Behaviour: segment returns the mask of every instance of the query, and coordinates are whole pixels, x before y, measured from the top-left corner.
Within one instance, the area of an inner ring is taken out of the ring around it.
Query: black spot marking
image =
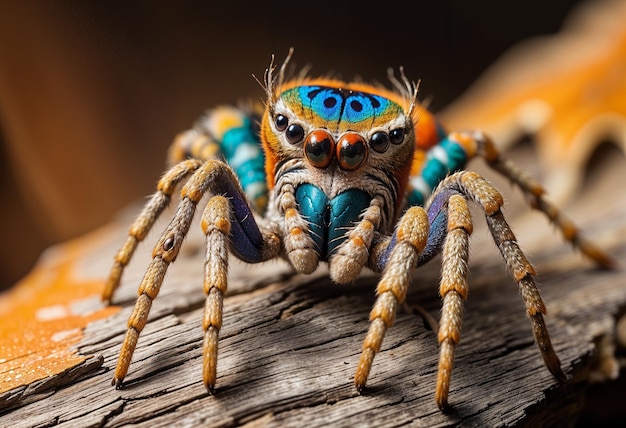
[[[174,247],[175,241],[174,237],[169,236],[163,243],[163,247],[164,251],[169,251],[173,249]]]

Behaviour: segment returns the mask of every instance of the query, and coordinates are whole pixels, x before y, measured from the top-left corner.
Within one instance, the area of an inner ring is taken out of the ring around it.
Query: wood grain
[[[204,297],[201,288],[203,241],[195,224],[178,260],[172,265],[139,341],[124,389],[118,390],[109,385],[128,317],[157,232],[151,233],[129,266],[114,302],[122,308],[116,313],[87,325],[75,349],[85,360],[73,368],[0,394],[0,427],[60,426],[65,427],[256,426],[573,426],[584,405],[585,393],[593,380],[606,380],[619,372],[617,322],[626,310],[626,275],[623,270],[603,272],[565,246],[541,217],[534,213],[516,216],[513,227],[539,272],[539,284],[548,308],[547,324],[564,369],[571,381],[560,387],[541,362],[515,282],[507,276],[496,248],[489,242],[483,220],[475,214],[476,229],[473,235],[469,300],[466,307],[462,337],[452,376],[449,414],[440,413],[434,401],[437,360],[436,334],[413,311],[400,311],[395,326],[390,329],[377,356],[364,394],[357,395],[352,380],[368,324],[377,277],[368,273],[351,286],[332,285],[323,267],[313,275],[292,275],[284,262],[248,265],[232,260],[219,353],[217,396],[208,396],[201,382],[201,320]],[[576,220],[584,226],[587,235],[597,241],[623,264],[626,257],[626,194],[612,191],[623,178],[621,162],[570,209]],[[138,206],[133,206],[105,229],[94,245],[73,263],[75,280],[102,280]],[[407,300],[410,305],[418,305],[438,318],[438,258],[416,272]],[[89,313],[103,308],[96,295],[82,301],[81,311]],[[512,194],[504,214],[516,213],[522,205]],[[165,226],[165,219],[157,224],[157,230]]]

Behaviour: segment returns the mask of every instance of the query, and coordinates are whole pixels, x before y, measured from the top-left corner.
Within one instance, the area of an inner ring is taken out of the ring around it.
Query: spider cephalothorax
[[[269,96],[261,127],[261,140],[265,150],[270,200],[267,217],[283,224],[280,220],[288,215],[284,206],[285,199],[293,198],[299,212],[306,222],[303,228],[302,243],[294,246],[305,246],[310,254],[299,250],[288,254],[296,269],[309,273],[316,268],[318,260],[331,261],[331,273],[333,256],[348,236],[346,230],[358,223],[362,213],[372,205],[371,214],[379,232],[390,233],[404,198],[416,145],[412,114],[415,99],[390,91],[360,84],[351,84],[335,80],[303,78],[276,86],[267,84]],[[354,274],[345,275],[331,274],[336,281],[342,282],[343,276],[353,280]],[[282,231],[287,236],[294,236],[294,229]],[[353,267],[359,271],[365,260],[361,260]],[[314,246],[307,244],[306,239],[312,239]],[[407,83],[407,93],[413,88]]]
[[[500,155],[491,141],[482,132],[447,132],[431,113],[416,101],[416,86],[403,77],[391,79],[394,89],[324,78],[299,77],[285,80],[285,65],[275,76],[271,65],[265,80],[267,98],[259,131],[255,123],[256,114],[250,110],[223,106],[210,111],[176,139],[170,152],[171,167],[160,180],[157,191],[132,226],[127,241],[118,252],[102,298],[109,302],[138,243],[143,240],[180,183],[184,183],[177,211],[155,246],[153,259],[139,287],[139,297],[131,316],[112,383],[121,387],[150,308],[160,288],[168,265],[176,258],[200,201],[209,194],[201,222],[207,243],[204,283],[207,298],[203,322],[204,336],[203,381],[212,393],[217,379],[217,348],[227,276],[229,252],[249,264],[285,257],[298,272],[311,273],[322,262],[328,262],[331,278],[340,284],[354,281],[365,267],[381,274],[375,304],[370,315],[371,323],[356,370],[355,385],[359,391],[365,386],[375,354],[379,351],[386,329],[392,326],[397,308],[403,303],[415,269],[441,253],[441,276],[439,291],[443,301],[438,336],[440,348],[436,401],[440,409],[446,408],[455,347],[460,340],[463,303],[468,297],[469,238],[473,227],[468,202],[474,203],[483,211],[493,239],[520,290],[535,339],[548,369],[562,382],[565,378],[542,317],[546,310],[533,278],[536,272],[522,252],[500,209],[504,201],[499,192],[478,174],[464,169],[468,161],[477,156],[519,186],[535,207],[545,213],[569,241],[601,266],[610,267],[616,262],[593,245],[580,237],[574,225],[543,198],[544,188]]]

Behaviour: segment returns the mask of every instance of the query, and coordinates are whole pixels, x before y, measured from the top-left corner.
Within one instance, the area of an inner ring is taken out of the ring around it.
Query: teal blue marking
[[[325,249],[325,232],[324,227],[326,223],[328,200],[327,196],[317,187],[311,184],[306,183],[301,185],[296,189],[295,196],[298,203],[298,208],[301,215],[309,222],[309,226],[311,233],[311,237],[315,243],[317,252],[321,257]]]
[[[313,240],[321,260],[327,260],[334,252],[347,238],[348,229],[358,222],[360,214],[369,206],[371,197],[363,190],[350,189],[329,200],[322,190],[310,183],[300,184],[296,190],[295,195],[299,212],[309,222],[310,235]]]
[[[261,182],[265,182],[265,174],[263,170],[259,170],[255,162],[250,161],[241,165],[237,170],[237,175],[242,183],[248,184]]]
[[[449,171],[446,165],[445,165],[436,158],[430,158],[426,163],[421,173],[421,174],[425,181],[429,186],[431,190],[435,188],[443,178],[445,178]]]
[[[421,175],[424,180],[428,185],[431,191],[435,189],[440,182],[450,173],[463,169],[467,165],[468,157],[462,146],[446,137],[437,145],[446,152],[447,158],[447,164],[443,164],[440,160],[430,155],[427,156]],[[407,198],[407,204],[410,206],[424,206],[425,202],[425,197],[418,189],[412,189]]]
[[[224,134],[220,145],[226,161],[231,166],[238,177],[242,187],[247,196],[251,201],[260,196],[267,193],[267,184],[265,170],[265,162],[263,153],[261,146],[250,119],[245,118],[243,126],[229,129]],[[261,185],[261,191],[259,191],[259,185]]]
[[[339,88],[320,86],[298,86],[285,91],[281,96],[289,103],[301,105],[305,109],[309,109],[313,115],[317,116],[324,121],[333,122],[359,123],[365,120],[371,120],[383,114],[388,110],[402,111],[401,107],[394,102],[381,96],[358,91],[344,90]]]
[[[462,146],[457,143],[446,138],[445,140],[440,143],[440,145],[446,152],[448,156],[448,164],[447,166],[450,172],[459,170],[465,167],[468,160],[467,154]]]
[[[370,204],[371,198],[366,192],[356,189],[349,189],[330,200],[330,219],[328,233],[327,254],[332,255],[339,245],[343,243],[347,238],[348,228],[352,226],[359,221],[359,216]]]
[[[336,122],[340,120],[343,104],[343,100],[341,94],[315,86],[301,86],[299,89],[299,93],[304,105],[310,107],[315,114],[319,116],[325,121],[332,122]]]
[[[423,207],[425,203],[424,195],[416,189],[412,189],[408,197],[407,202],[408,206],[421,206]]]

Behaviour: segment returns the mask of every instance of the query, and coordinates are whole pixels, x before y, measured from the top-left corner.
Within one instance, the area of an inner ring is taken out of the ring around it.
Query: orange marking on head
[[[279,151],[280,143],[272,131],[269,122],[269,112],[267,109],[262,119],[260,137],[265,156],[265,168],[267,184],[269,190],[272,190],[275,184],[274,177],[276,164],[278,160],[277,154]]]
[[[413,156],[410,172],[410,176],[415,176],[421,172],[426,156],[426,151],[432,147],[439,143],[439,138],[436,117],[424,107],[418,104],[414,108],[411,118],[414,126],[415,138],[415,150]]]
[[[416,105],[413,110],[412,119],[415,127],[416,141],[416,147],[422,150],[427,150],[435,145],[439,142],[439,138],[436,118],[433,114],[421,105]]]

